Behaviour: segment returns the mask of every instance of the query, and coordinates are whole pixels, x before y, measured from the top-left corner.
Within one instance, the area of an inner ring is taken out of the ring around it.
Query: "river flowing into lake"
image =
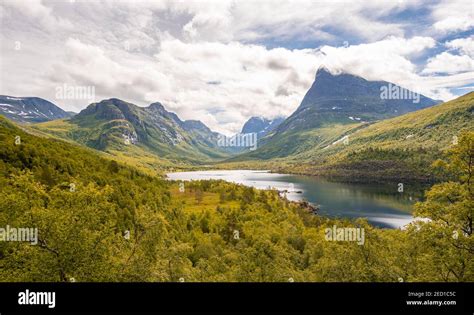
[[[181,181],[218,179],[262,189],[275,188],[281,191],[287,191],[286,196],[289,200],[297,201],[306,200],[320,208],[318,213],[324,216],[346,218],[367,218],[369,222],[375,226],[386,228],[397,228],[402,227],[413,220],[412,212],[413,204],[422,197],[422,190],[408,185],[404,185],[403,192],[399,192],[398,184],[385,185],[377,184],[351,184],[330,182],[326,180],[316,177],[283,174],[271,173],[267,171],[243,170],[217,170],[213,171],[200,171],[168,173],[168,179]]]

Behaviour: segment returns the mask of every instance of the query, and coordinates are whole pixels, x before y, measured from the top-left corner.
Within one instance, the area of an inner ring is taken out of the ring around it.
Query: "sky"
[[[146,1],[42,0],[0,0],[0,94],[20,97],[31,96],[42,97],[69,111],[79,112],[91,103],[115,97],[143,107],[158,101],[182,119],[199,119],[215,131],[227,134],[239,132],[246,120],[253,116],[271,118],[290,115],[299,105],[304,95],[314,81],[317,69],[323,65],[334,73],[346,72],[372,80],[385,80],[419,92],[429,97],[446,101],[474,90],[474,1],[470,0],[284,0]]]

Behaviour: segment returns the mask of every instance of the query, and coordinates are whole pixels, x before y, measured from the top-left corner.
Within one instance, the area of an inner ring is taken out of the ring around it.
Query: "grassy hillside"
[[[148,107],[141,107],[116,99],[110,99],[89,105],[85,110],[70,119],[57,120],[38,124],[31,127],[45,134],[50,134],[59,138],[72,141],[107,153],[121,160],[144,167],[148,167],[155,171],[167,166],[174,166],[183,167],[202,164],[226,157],[229,154],[217,148],[217,135],[199,121],[182,121],[173,113],[166,111],[162,105],[158,103],[152,104]]]
[[[67,119],[65,120],[56,120],[24,127],[32,133],[46,137],[50,137],[90,147],[104,153],[109,158],[137,167],[143,171],[155,174],[163,174],[174,169],[183,170],[190,170],[200,165],[204,162],[209,162],[213,160],[202,154],[199,159],[195,153],[189,153],[190,148],[187,145],[182,151],[177,146],[175,152],[166,147],[160,148],[161,154],[142,144],[138,143],[127,142],[122,138],[112,134],[107,141],[107,145],[96,147],[95,144],[99,143],[102,130],[110,130],[110,123],[100,124],[94,127],[86,128],[76,125]]]
[[[305,205],[282,200],[276,191],[262,191],[220,181],[205,181],[189,183],[173,183],[99,156],[95,151],[59,140],[31,135],[0,116],[0,227],[16,227],[38,229],[37,243],[0,241],[0,281],[52,281],[56,282],[117,281],[279,281],[398,281],[402,278],[406,281],[474,281],[473,255],[464,249],[471,238],[460,234],[459,239],[452,240],[452,229],[464,228],[463,218],[449,215],[450,225],[439,224],[436,218],[430,223],[405,230],[382,230],[372,227],[362,220],[354,222],[328,219],[313,215]],[[365,232],[364,243],[327,241],[326,229],[334,226],[363,228]],[[464,214],[457,208],[466,206],[466,197],[459,197],[450,207],[455,213]],[[448,194],[466,192],[464,176],[458,188]],[[426,202],[421,209],[426,217],[434,206]],[[468,143],[463,139],[458,156],[471,152],[463,149]],[[443,200],[435,195],[436,204],[443,206]],[[432,238],[433,227],[438,235]]]
[[[154,175],[162,175],[173,169],[192,169],[190,163],[175,160],[173,161],[163,158],[144,149],[139,146],[127,145],[123,141],[123,146],[119,147],[112,146],[106,150],[102,151],[90,148],[94,153],[107,159],[111,159],[136,168],[143,172]],[[72,144],[86,146],[82,144],[81,140],[76,138],[82,133],[77,130],[77,126],[71,123],[67,118],[66,120],[55,120],[34,125],[22,126],[28,133],[45,138],[49,138],[64,141]]]

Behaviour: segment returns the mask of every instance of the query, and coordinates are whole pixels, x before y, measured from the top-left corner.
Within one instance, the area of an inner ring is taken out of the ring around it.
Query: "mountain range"
[[[128,160],[133,164],[139,163],[146,167],[150,166],[155,169],[168,164],[197,164],[227,157],[229,153],[217,146],[219,134],[212,131],[200,121],[192,120],[183,121],[175,114],[166,110],[162,104],[158,102],[153,103],[146,107],[142,107],[117,99],[113,98],[91,104],[72,118],[52,121],[36,124],[33,128],[38,131],[81,144]]]
[[[273,119],[252,116],[243,126],[242,133],[258,133],[258,148],[253,151],[237,148],[225,148],[218,145],[220,135],[198,120],[182,120],[174,113],[167,111],[159,101],[143,107],[114,98],[91,104],[74,117],[48,101],[37,98],[0,97],[0,113],[17,122],[35,122],[27,127],[31,132],[62,139],[92,148],[121,161],[146,169],[163,170],[173,168],[201,167],[212,164],[216,167],[236,168],[240,167],[267,168],[284,172],[333,176],[344,173],[362,177],[376,174],[380,177],[398,177],[401,169],[404,176],[421,177],[428,162],[462,130],[473,128],[472,112],[474,92],[444,104],[386,81],[372,81],[347,73],[334,73],[323,67],[317,70],[315,80],[295,112],[287,118],[280,117]],[[426,158],[426,162],[420,163],[421,157]]]
[[[2,96],[2,101],[6,104],[0,104],[0,113],[8,118],[21,123],[38,123],[31,127],[34,131],[71,141],[114,155],[127,156],[132,159],[151,160],[144,164],[164,165],[170,162],[175,164],[184,161],[191,164],[222,159],[232,154],[242,152],[246,148],[219,147],[218,142],[220,134],[212,131],[203,122],[196,120],[182,120],[174,113],[167,111],[161,103],[157,102],[151,104],[147,107],[142,107],[114,98],[91,104],[78,114],[74,115],[63,110],[49,101],[39,98],[34,98]],[[266,135],[277,126],[283,119],[270,120],[253,116],[244,126],[245,132],[255,132],[260,136]],[[254,125],[254,121],[262,122]]]

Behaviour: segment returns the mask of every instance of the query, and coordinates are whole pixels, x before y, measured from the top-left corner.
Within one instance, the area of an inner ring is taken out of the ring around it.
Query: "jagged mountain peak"
[[[105,108],[109,106],[114,106],[122,110],[132,108],[137,106],[133,104],[117,98],[111,98],[109,99],[105,99],[99,102],[91,104],[92,105],[97,104],[95,105],[99,108],[103,107]]]
[[[359,76],[348,72],[336,67],[332,67],[322,64],[324,65],[319,66],[316,72],[315,76],[315,80],[319,78],[320,79],[325,77],[330,78],[336,77],[342,75],[344,75],[362,78]]]
[[[341,71],[335,72],[337,71],[331,70],[328,66],[324,65],[320,65],[316,72],[316,78],[319,75],[331,75],[333,76],[342,73]]]
[[[326,67],[322,65],[317,71],[314,82],[305,95],[297,111],[298,112],[310,108],[316,109],[320,112],[324,112],[329,111],[334,114],[339,112],[348,117],[358,116],[359,117],[365,116],[366,120],[385,118],[424,108],[439,103],[434,100],[407,90],[393,83],[382,81],[369,81],[362,77],[345,72],[330,70]],[[380,89],[391,86],[396,88],[415,98],[408,98],[402,97],[396,98],[384,99]]]
[[[439,102],[403,88],[393,83],[382,81],[370,81],[362,77],[341,71],[333,71],[323,66],[318,69],[313,84],[307,92],[297,110],[282,123],[271,135],[272,141],[276,141],[287,133],[298,133],[304,130],[308,130],[340,124],[362,124],[405,114],[435,105]],[[392,88],[401,92],[398,96],[384,97],[383,91]],[[299,141],[289,140],[285,146],[296,150]]]
[[[155,103],[152,103],[147,107],[152,110],[165,111],[165,107],[161,104],[163,103],[157,102],[153,102]]]
[[[257,116],[253,116],[243,125],[241,133],[257,133],[258,137],[260,138],[265,136],[275,129],[284,121],[285,117],[277,117],[273,119],[269,119],[264,117]]]
[[[202,130],[211,132],[211,131],[204,123],[199,120],[187,120],[182,123],[184,130],[192,130],[190,129]]]
[[[80,113],[73,117],[73,121],[79,121],[86,117],[93,116],[98,119],[106,120],[125,119],[125,116],[123,112],[123,108],[133,105],[116,98],[112,98],[91,104],[81,111]]]

